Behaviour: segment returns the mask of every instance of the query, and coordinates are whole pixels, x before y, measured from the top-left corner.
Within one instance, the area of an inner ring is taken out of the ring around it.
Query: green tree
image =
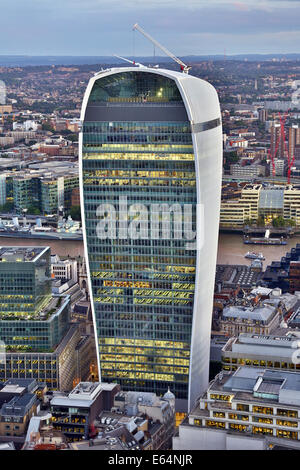
[[[34,206],[29,206],[28,209],[28,214],[35,215],[40,215],[41,213],[40,209],[38,207]]]
[[[3,213],[9,213],[13,211],[14,207],[14,203],[12,202],[6,202],[5,204],[0,207],[0,212]]]
[[[81,211],[80,206],[72,206],[70,210],[70,214],[73,220],[80,221],[81,219]]]
[[[265,225],[265,220],[263,216],[259,216],[257,220],[257,226],[262,227],[266,226]]]
[[[278,228],[284,227],[286,223],[284,218],[281,216],[277,216],[279,217],[275,217],[272,221],[272,223],[273,227]]]

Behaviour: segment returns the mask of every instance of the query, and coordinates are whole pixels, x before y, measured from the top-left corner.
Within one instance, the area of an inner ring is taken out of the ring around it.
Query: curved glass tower
[[[210,333],[218,233],[222,164],[222,135],[219,103],[216,91],[209,83],[186,74],[147,67],[127,67],[104,70],[90,80],[84,98],[81,117],[83,124],[80,136],[80,179],[82,203],[82,214],[87,265],[93,301],[93,313],[98,345],[100,380],[119,382],[124,390],[150,391],[162,395],[170,386],[182,410],[189,399],[189,408],[208,384]]]

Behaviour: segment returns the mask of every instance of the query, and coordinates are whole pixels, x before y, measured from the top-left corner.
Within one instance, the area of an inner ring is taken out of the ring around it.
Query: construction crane
[[[137,30],[153,43],[156,46],[162,50],[165,54],[171,58],[180,65],[180,68],[182,72],[188,74],[188,73],[191,68],[191,66],[186,65],[186,64],[169,51],[157,41],[154,39],[147,33],[136,23],[133,27],[133,30]]]
[[[134,65],[136,65],[140,67],[144,67],[143,64],[141,64],[131,60],[118,55],[114,54],[114,57],[116,57],[120,59],[121,60],[123,60]]]

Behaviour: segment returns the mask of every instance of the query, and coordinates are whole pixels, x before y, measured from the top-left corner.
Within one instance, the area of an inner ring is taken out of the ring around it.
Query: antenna
[[[136,23],[133,27],[133,30],[137,30],[153,43],[156,46],[162,50],[165,54],[171,58],[180,65],[181,71],[184,73],[188,74],[188,73],[191,68],[191,66],[186,65],[186,64],[169,51],[157,41],[153,38],[147,33]]]

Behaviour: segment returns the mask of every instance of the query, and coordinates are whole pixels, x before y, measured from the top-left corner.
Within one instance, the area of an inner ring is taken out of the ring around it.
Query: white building
[[[206,392],[201,395],[197,404],[180,426],[178,436],[173,438],[173,450],[265,450],[276,446],[300,449],[300,373],[252,367],[240,367],[233,373],[221,372],[210,384]]]
[[[6,86],[4,82],[5,81],[0,80],[0,105],[5,105],[6,103]]]
[[[71,280],[75,282],[79,281],[78,280],[77,267],[77,261],[72,259],[61,260],[59,256],[57,255],[52,255],[51,258],[51,272],[56,279],[67,280]]]

